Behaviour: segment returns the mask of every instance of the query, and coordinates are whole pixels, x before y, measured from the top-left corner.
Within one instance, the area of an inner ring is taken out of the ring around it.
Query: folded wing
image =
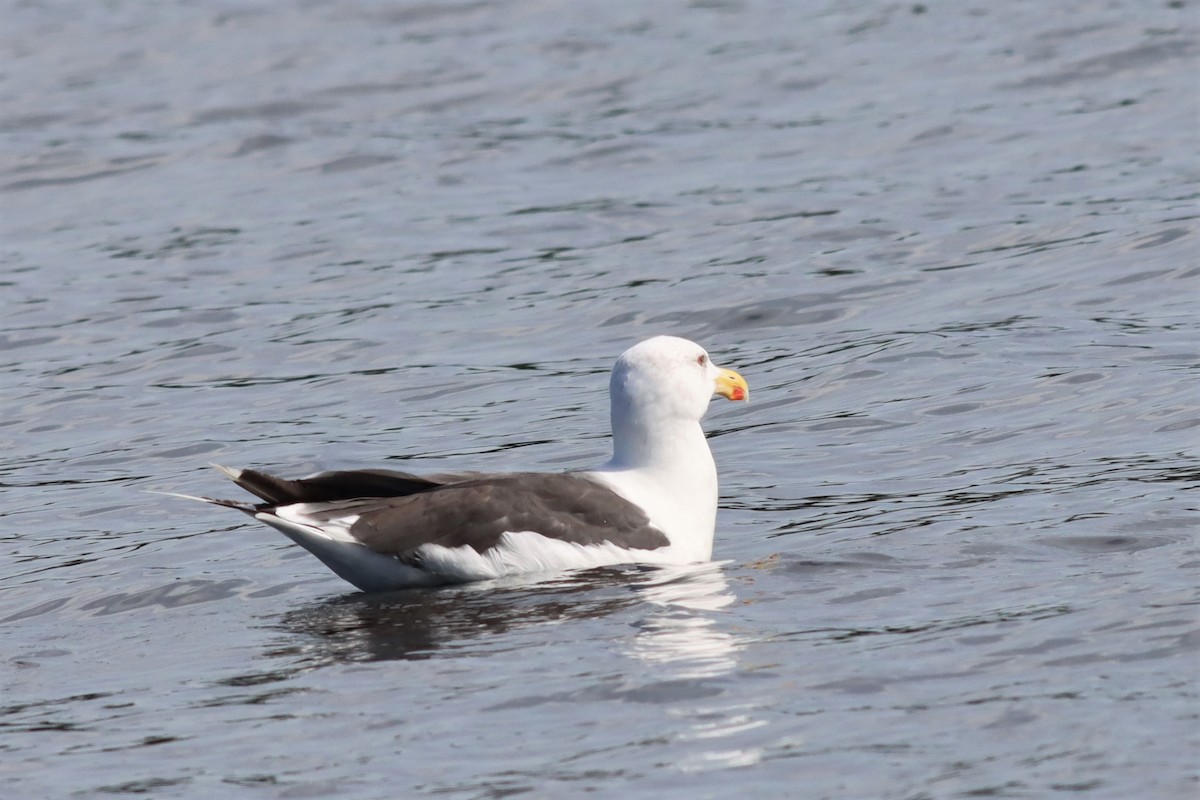
[[[560,541],[585,546],[608,543],[625,549],[652,550],[670,545],[664,533],[652,525],[644,510],[582,474],[518,473],[416,477],[406,473],[380,470],[326,473],[299,480],[286,480],[248,469],[230,475],[242,487],[268,501],[255,509],[260,520],[269,517],[319,530],[339,540],[358,543],[375,552],[412,563],[420,561],[419,549],[430,544],[448,548],[469,547],[481,554],[497,546],[503,534],[529,532]]]

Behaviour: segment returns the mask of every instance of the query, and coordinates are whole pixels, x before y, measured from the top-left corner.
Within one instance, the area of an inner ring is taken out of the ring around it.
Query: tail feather
[[[309,502],[326,502],[375,497],[398,497],[430,491],[451,482],[466,479],[467,475],[445,475],[422,477],[399,471],[376,469],[322,472],[299,479],[285,479],[252,469],[236,469],[212,464],[240,487],[260,498],[268,504],[277,506]]]
[[[148,493],[174,497],[191,500],[213,505],[235,509],[253,516],[260,510],[255,504],[239,501],[201,496],[172,492],[167,492],[152,490],[147,490]]]

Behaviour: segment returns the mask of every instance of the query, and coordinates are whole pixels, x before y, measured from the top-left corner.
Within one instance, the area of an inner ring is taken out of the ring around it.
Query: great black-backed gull
[[[631,347],[618,359],[609,380],[613,450],[612,459],[592,470],[561,473],[467,473],[420,476],[389,470],[334,471],[295,480],[278,478],[256,470],[218,467],[233,481],[265,502],[255,504],[186,495],[182,496],[242,511],[273,527],[315,555],[335,573],[365,592],[493,579],[516,574],[634,563],[677,564],[711,559],[717,506],[716,468],[700,423],[714,394],[733,400],[748,400],[748,383],[735,371],[717,367],[699,345],[678,337],[656,336]]]

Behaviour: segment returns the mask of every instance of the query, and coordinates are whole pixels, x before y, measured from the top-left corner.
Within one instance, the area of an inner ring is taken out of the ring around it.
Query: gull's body
[[[381,470],[329,472],[298,480],[281,479],[256,471],[221,468],[232,480],[264,501],[258,504],[200,498],[195,499],[240,510],[277,529],[315,555],[336,573],[365,592],[497,578],[515,574],[629,563],[690,563],[711,559],[717,503],[717,473],[700,421],[714,393],[735,400],[747,399],[748,386],[738,373],[716,367],[698,344],[662,335],[644,341],[626,351],[615,364],[610,383],[613,456],[593,470],[563,473],[470,473],[424,476]]]

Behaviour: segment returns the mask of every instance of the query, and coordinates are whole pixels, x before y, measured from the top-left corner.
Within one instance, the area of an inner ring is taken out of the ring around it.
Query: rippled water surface
[[[9,3],[3,27],[0,284],[0,538],[0,792],[6,797],[631,797],[688,798],[1195,797],[1200,748],[1200,498],[1198,28],[1195,2],[675,2],[231,3]],[[751,405],[715,403],[707,423],[723,480],[715,565],[675,570],[614,569],[506,586],[360,595],[273,531],[237,516],[141,490],[232,494],[208,461],[295,473],[333,467],[560,469],[595,464],[607,455],[606,370],[631,342],[662,331],[694,338],[752,383]]]

